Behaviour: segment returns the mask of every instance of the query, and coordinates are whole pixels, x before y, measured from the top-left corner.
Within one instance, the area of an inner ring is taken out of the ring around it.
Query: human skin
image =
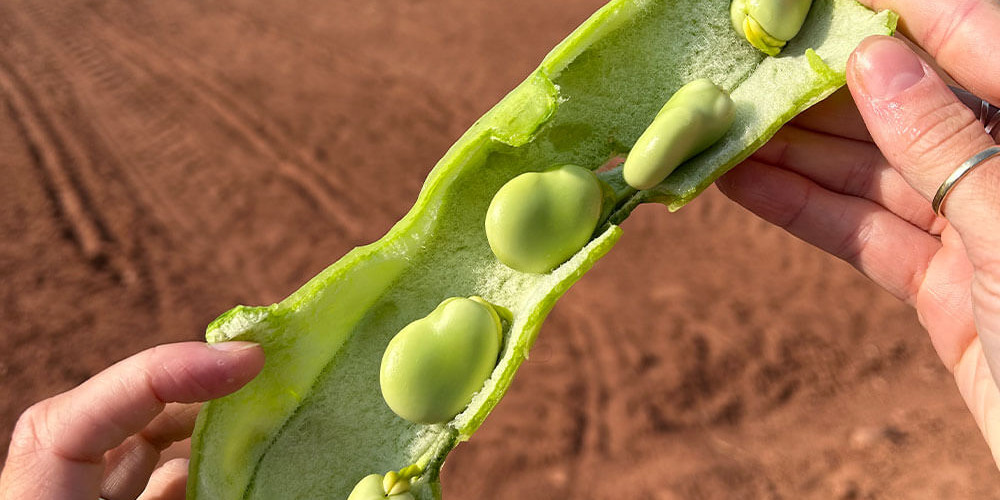
[[[901,40],[874,36],[861,44],[848,62],[847,80],[850,94],[842,92],[794,120],[763,148],[716,183],[725,194],[753,212],[802,239],[846,261],[893,294],[914,307],[943,363],[953,374],[959,390],[992,451],[995,460],[1000,465],[1000,391],[995,373],[1000,374],[1000,158],[988,160],[955,186],[943,207],[943,217],[935,215],[929,202],[944,179],[969,157],[995,144],[969,109],[959,102],[942,79]],[[992,103],[1000,102],[1000,65],[992,59],[1000,47],[1000,5],[983,0],[861,0],[872,9],[891,9],[900,14],[900,32],[925,50],[936,64],[967,89]]]
[[[174,459],[157,468],[160,452],[173,443],[191,435],[200,402],[220,397],[235,391],[251,380],[263,367],[264,355],[257,343],[229,342],[210,346],[199,341],[158,346],[139,353],[108,368],[76,388],[33,405],[20,418],[13,433],[7,461],[0,476],[0,499],[58,499],[133,498],[184,499],[187,474],[187,459]]]
[[[861,113],[854,109],[844,93],[796,121],[758,154],[719,183],[733,198],[805,239],[849,261],[899,297],[915,306],[945,364],[955,373],[957,383],[991,445],[996,441],[995,410],[1000,403],[997,386],[987,367],[987,353],[996,353],[1000,296],[998,249],[997,195],[1000,184],[994,159],[958,185],[945,208],[950,220],[934,217],[928,201],[942,179],[958,164],[987,145],[973,115],[962,108],[924,65],[905,90],[887,95],[892,82],[906,82],[904,67],[912,60],[898,42],[874,40],[863,45],[850,64],[849,81]],[[122,485],[141,490],[146,482],[164,497],[183,494],[184,464],[172,462],[149,477],[160,445],[190,429],[169,422],[182,412],[164,401],[200,401],[233,391],[259,370],[263,355],[251,345],[241,354],[206,354],[200,346],[190,353],[167,346],[152,354],[142,353],[139,361],[124,361],[78,389],[36,405],[20,421],[0,486],[0,498],[95,498],[101,487],[104,467],[125,473]],[[1000,18],[995,7],[984,2],[935,1],[915,6],[902,2],[870,2],[874,8],[892,8],[905,16],[904,31],[935,55],[939,63],[969,89],[997,103],[996,72],[988,63],[990,37],[980,36]],[[934,9],[954,9],[963,5],[969,19],[934,24],[949,17]],[[135,463],[114,457],[132,456],[123,445],[137,450]],[[867,134],[861,116],[867,120],[872,135]],[[103,423],[98,416],[113,415]]]

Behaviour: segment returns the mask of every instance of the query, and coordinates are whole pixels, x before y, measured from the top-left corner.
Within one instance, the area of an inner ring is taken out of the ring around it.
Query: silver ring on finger
[[[941,185],[938,189],[932,201],[933,212],[939,216],[943,216],[943,210],[944,204],[948,196],[956,185],[964,178],[976,168],[991,158],[1000,154],[1000,146],[992,146],[981,151],[964,162],[957,168],[950,175]]]

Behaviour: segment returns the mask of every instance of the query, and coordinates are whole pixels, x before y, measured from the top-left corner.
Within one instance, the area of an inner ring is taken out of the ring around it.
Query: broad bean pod
[[[212,342],[239,339],[259,342],[268,358],[262,373],[238,393],[203,405],[193,439],[188,496],[193,499],[347,498],[360,479],[384,471],[418,466],[409,491],[416,500],[440,498],[439,470],[450,450],[474,433],[508,390],[549,312],[561,296],[612,248],[623,232],[619,225],[639,204],[656,202],[676,211],[765,142],[788,120],[843,85],[847,58],[860,41],[873,34],[891,34],[896,19],[890,12],[874,13],[852,0],[816,0],[801,32],[784,49],[784,57],[770,59],[748,45],[730,26],[728,0],[612,0],[555,48],[526,79],[471,127],[430,172],[413,209],[380,240],[351,251],[281,302],[267,307],[237,306],[209,325],[206,338]],[[497,365],[464,410],[445,423],[417,424],[397,417],[381,398],[378,379],[383,349],[397,332],[450,296],[479,296],[512,312]],[[497,261],[484,234],[488,204],[502,186],[520,174],[572,163],[593,171],[614,190],[614,198],[589,242],[568,260],[547,273],[523,273]],[[621,167],[601,169],[609,160],[626,154],[666,100],[685,83],[705,77],[730,90],[736,109],[733,127],[713,146],[685,163],[654,188],[636,191],[623,182]]]

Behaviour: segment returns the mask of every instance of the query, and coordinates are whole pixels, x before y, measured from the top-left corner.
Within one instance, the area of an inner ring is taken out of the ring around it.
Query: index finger
[[[155,347],[124,360],[103,371],[75,389],[36,404],[23,415],[14,431],[7,463],[0,479],[0,498],[97,498],[105,453],[146,427],[169,402],[188,403],[216,398],[233,392],[248,382],[263,367],[263,353],[254,343],[228,342],[222,350],[196,341]]]
[[[967,89],[993,103],[1000,103],[1000,64],[995,63],[995,56],[1000,50],[1000,4],[987,0],[859,0],[875,10],[891,9],[900,15],[900,31],[918,44],[934,58],[938,64]]]

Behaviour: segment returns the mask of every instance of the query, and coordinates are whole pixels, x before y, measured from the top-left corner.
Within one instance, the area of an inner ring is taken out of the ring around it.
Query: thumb
[[[965,161],[985,149],[996,145],[970,110],[959,101],[932,68],[923,61],[901,41],[887,37],[873,37],[864,41],[850,58],[847,75],[848,82],[858,108],[874,140],[888,161],[919,194],[930,200],[944,180]],[[943,209],[949,223],[957,232],[974,271],[971,290],[976,329],[983,348],[983,354],[994,374],[1000,375],[1000,157],[994,157],[981,164],[953,187]]]
[[[996,145],[970,110],[959,101],[932,68],[923,61],[901,41],[887,37],[873,37],[863,42],[852,56],[848,66],[848,80],[853,96],[874,140],[890,163],[918,193],[930,200],[944,180],[966,160],[987,148]],[[994,157],[981,164],[953,187],[943,209],[944,214],[961,236],[973,265],[981,270],[1000,265],[1000,187],[1000,157]]]

